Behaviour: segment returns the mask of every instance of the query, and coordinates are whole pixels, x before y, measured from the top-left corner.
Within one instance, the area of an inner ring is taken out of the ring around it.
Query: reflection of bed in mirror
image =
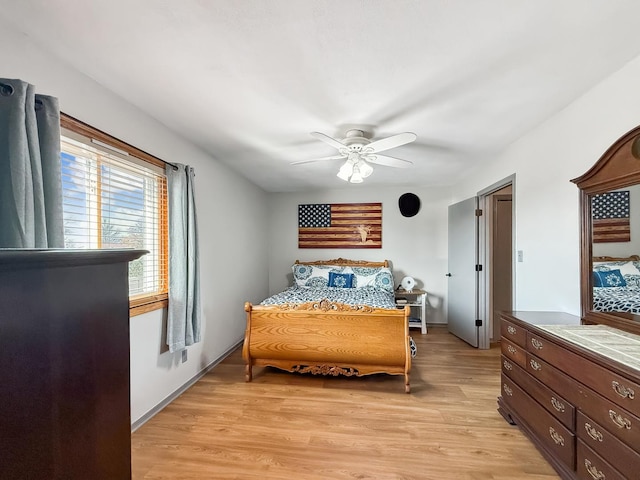
[[[634,255],[627,257],[593,256],[593,310],[604,312],[626,312],[640,314],[640,256]]]

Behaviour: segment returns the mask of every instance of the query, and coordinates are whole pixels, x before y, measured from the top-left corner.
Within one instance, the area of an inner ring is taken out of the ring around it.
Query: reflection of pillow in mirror
[[[620,270],[624,278],[627,287],[640,288],[640,262],[636,261],[610,261],[606,262],[594,262],[593,266],[593,270],[598,272],[616,270]]]
[[[596,271],[620,270],[620,272],[623,276],[630,275],[640,275],[639,262],[629,261],[620,261],[616,262],[595,262],[593,265],[593,270]]]
[[[626,282],[620,270],[616,269],[617,270],[597,271],[593,271],[593,279],[594,287],[626,287]]]

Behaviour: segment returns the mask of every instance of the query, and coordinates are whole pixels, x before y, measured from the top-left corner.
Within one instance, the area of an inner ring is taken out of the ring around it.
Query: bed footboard
[[[379,309],[362,305],[354,306],[324,301],[303,304],[256,306],[246,302],[247,322],[243,347],[246,381],[252,381],[252,366],[270,366],[293,372],[329,375],[359,376],[380,373],[395,375],[404,375],[406,393],[410,392],[411,353],[409,335],[409,307],[402,309]]]

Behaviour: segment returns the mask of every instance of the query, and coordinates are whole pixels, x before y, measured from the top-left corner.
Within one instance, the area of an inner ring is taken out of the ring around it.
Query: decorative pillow
[[[626,287],[626,282],[620,270],[616,269],[617,270],[597,271],[593,271],[593,277],[594,287]]]
[[[294,284],[301,287],[324,287],[328,286],[330,272],[342,273],[345,269],[344,267],[340,267],[327,265],[316,265],[294,264],[292,268],[294,280]]]
[[[328,285],[329,287],[346,288],[352,288],[352,286],[354,275],[349,273],[345,273],[329,272],[329,276]]]
[[[354,279],[353,288],[361,288],[371,286],[393,293],[394,289],[394,285],[393,276],[390,269],[386,267],[346,267],[345,272],[354,272]]]
[[[610,262],[594,262],[593,266],[593,270],[599,272],[606,272],[614,270],[619,270],[623,277],[626,283],[626,286],[640,287],[640,262],[636,261],[614,261]]]
[[[620,270],[620,272],[623,276],[630,275],[640,275],[640,262],[634,261],[620,261],[616,262],[615,261],[611,262],[595,262],[593,266],[593,271],[601,271]]]

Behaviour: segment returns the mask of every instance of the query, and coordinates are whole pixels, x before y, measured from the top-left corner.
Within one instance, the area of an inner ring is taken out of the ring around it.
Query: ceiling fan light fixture
[[[363,181],[363,177],[361,174],[359,167],[356,164],[353,169],[353,173],[350,179],[351,184],[352,183],[362,183]]]
[[[363,160],[362,159],[358,166],[362,178],[366,178],[372,174],[373,170],[373,168],[367,163]]]
[[[349,178],[352,176],[353,172],[353,165],[350,161],[346,161],[342,166],[339,171],[337,175],[339,178],[345,181],[349,181]]]
[[[353,183],[362,183],[364,178],[370,177],[374,168],[368,163],[373,163],[385,166],[405,168],[413,164],[409,161],[385,155],[377,155],[381,152],[413,142],[418,137],[413,133],[407,132],[376,140],[372,140],[366,136],[364,130],[352,129],[347,131],[344,139],[338,140],[320,132],[311,132],[312,136],[330,145],[338,150],[339,155],[307,160],[292,162],[293,165],[305,164],[317,161],[322,161],[338,159],[346,159],[345,163],[341,166],[337,174],[340,179]]]

